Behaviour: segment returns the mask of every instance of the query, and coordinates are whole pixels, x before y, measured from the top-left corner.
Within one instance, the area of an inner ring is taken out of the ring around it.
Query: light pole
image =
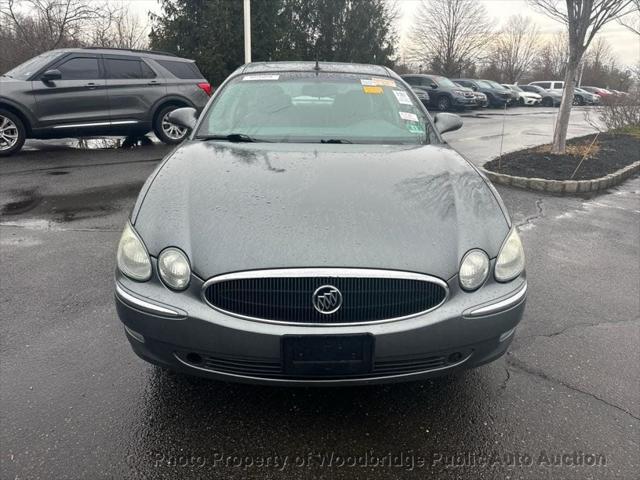
[[[244,49],[245,63],[251,63],[251,29],[250,6],[250,0],[244,0],[243,8],[244,12]]]

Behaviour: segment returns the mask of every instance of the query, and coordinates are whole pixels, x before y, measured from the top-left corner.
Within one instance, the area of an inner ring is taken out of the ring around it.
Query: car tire
[[[0,157],[4,157],[9,156],[19,151],[22,147],[26,139],[26,129],[21,119],[9,110],[0,109]]]
[[[451,102],[449,98],[445,96],[442,96],[438,98],[437,103],[437,109],[442,112],[449,110],[451,107]]]
[[[519,107],[520,106],[525,106],[525,102],[523,98],[520,97],[518,100]]]
[[[581,96],[575,95],[574,94],[573,105],[576,106],[581,106],[585,104],[584,100]]]
[[[552,98],[550,97],[544,97],[541,102],[542,106],[547,107],[552,107],[554,106],[554,102]]]
[[[189,133],[187,128],[178,126],[169,122],[167,116],[174,110],[182,107],[175,105],[169,105],[161,108],[158,112],[155,117],[153,128],[155,134],[163,143],[172,145],[181,143],[186,138]]]

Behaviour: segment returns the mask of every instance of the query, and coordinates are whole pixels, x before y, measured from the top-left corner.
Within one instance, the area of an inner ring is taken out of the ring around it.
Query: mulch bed
[[[571,139],[567,141],[567,153],[563,155],[550,155],[550,145],[539,146],[506,154],[485,164],[483,168],[499,173],[516,176],[554,180],[587,180],[605,176],[640,160],[640,135],[625,133],[600,133],[594,143],[595,134]],[[585,156],[586,157],[573,177],[571,177],[578,165]]]

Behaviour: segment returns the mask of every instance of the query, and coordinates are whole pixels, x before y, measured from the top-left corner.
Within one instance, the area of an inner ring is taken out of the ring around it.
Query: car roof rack
[[[89,47],[82,47],[83,49],[92,50],[110,50],[131,52],[155,54],[175,57],[176,55],[173,53],[164,51],[154,50],[134,49],[111,47],[87,46]]]

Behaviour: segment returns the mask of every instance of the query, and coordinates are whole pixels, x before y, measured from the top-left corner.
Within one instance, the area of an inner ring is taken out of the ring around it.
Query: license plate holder
[[[366,374],[371,372],[374,346],[373,336],[368,334],[360,334],[358,335],[309,335],[299,336],[285,335],[282,340],[282,346],[284,370],[287,375],[303,377],[334,377]]]

